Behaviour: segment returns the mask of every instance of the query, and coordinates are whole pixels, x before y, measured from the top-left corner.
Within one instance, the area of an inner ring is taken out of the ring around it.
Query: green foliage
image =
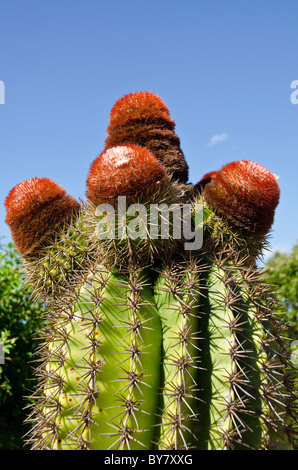
[[[280,300],[285,311],[284,319],[289,326],[288,335],[290,338],[298,340],[298,245],[297,243],[289,254],[283,254],[276,252],[266,265],[265,281],[277,286],[277,290],[276,294]]]
[[[34,360],[33,353],[37,346],[37,341],[33,339],[41,323],[40,316],[41,308],[40,304],[33,303],[28,289],[24,287],[23,277],[20,269],[21,265],[19,255],[13,244],[0,245],[0,341],[3,346],[5,359],[4,364],[0,365],[0,449],[22,449],[22,437],[27,430],[23,424],[24,418],[27,413],[24,408],[28,403],[23,397],[28,394],[27,390],[30,385],[28,381],[32,375],[30,362]]]

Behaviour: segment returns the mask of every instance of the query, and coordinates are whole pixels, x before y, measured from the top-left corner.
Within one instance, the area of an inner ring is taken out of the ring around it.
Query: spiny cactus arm
[[[267,236],[274,219],[274,213],[279,200],[279,189],[275,175],[260,165],[247,161],[229,163],[217,172],[211,172],[204,176],[196,187],[202,195],[198,198],[204,206],[204,246],[214,254],[220,253],[221,247],[225,246],[226,258],[230,258],[229,265],[238,265],[239,271],[245,273],[246,288],[238,278],[236,289],[243,286],[234,300],[245,326],[242,333],[237,332],[244,349],[250,351],[241,367],[245,372],[246,379],[242,381],[241,389],[246,391],[245,401],[249,412],[245,411],[241,418],[247,425],[248,429],[261,429],[261,440],[263,448],[285,448],[295,441],[293,425],[294,412],[291,375],[292,366],[285,360],[286,354],[280,352],[283,348],[282,333],[275,316],[271,314],[273,306],[267,303],[266,292],[270,295],[271,285],[266,287],[261,283],[253,266],[255,257],[261,255],[267,243]],[[253,447],[257,441],[253,439],[258,433],[247,432],[244,436],[247,445]],[[252,410],[259,410],[261,427],[256,425],[256,418]],[[282,417],[287,413],[292,416],[290,425]],[[249,386],[259,391],[252,395]],[[274,353],[269,351],[275,344]],[[251,385],[244,386],[245,382]]]
[[[231,401],[226,403],[226,408],[225,412],[232,425],[230,430],[221,434],[221,441],[224,448],[247,449],[291,449],[295,442],[293,424],[295,422],[294,401],[288,399],[293,390],[293,384],[290,385],[293,367],[286,360],[285,352],[282,347],[282,328],[273,312],[272,301],[270,294],[270,286],[258,282],[259,273],[252,267],[249,271],[243,263],[235,259],[233,265],[228,259],[221,258],[213,259],[214,265],[209,273],[215,273],[222,286],[221,304],[229,313],[229,317],[226,321],[226,327],[230,335],[228,353],[233,365],[233,370],[231,374],[221,374],[224,382],[229,385]],[[214,307],[210,312],[210,320],[209,331],[212,326]],[[215,337],[213,345],[218,346],[218,342]],[[208,298],[214,298],[211,291]],[[224,318],[224,312],[219,318]],[[209,349],[212,351],[212,341]]]
[[[167,169],[170,174],[179,182],[186,183],[188,179],[188,166],[184,158],[180,145],[180,141],[174,130],[176,124],[170,116],[168,108],[160,97],[153,93],[145,91],[128,94],[119,99],[114,105],[110,114],[110,122],[107,131],[108,136],[105,142],[105,150],[111,147],[130,144],[139,145],[148,149]]]
[[[35,417],[37,421],[31,441],[36,443],[35,448],[64,449],[139,449],[150,448],[155,433],[156,414],[159,398],[161,347],[161,330],[160,321],[146,274],[133,269],[126,276],[99,265],[79,291],[77,301],[71,308],[65,309],[62,316],[58,305],[56,314],[52,310],[52,321],[48,328],[49,336],[44,348],[46,369],[42,366],[40,370],[43,375],[43,390],[39,400],[39,410],[35,407]]]
[[[85,229],[81,219],[80,204],[72,197],[67,194],[64,188],[47,178],[32,178],[15,186],[10,192],[5,201],[6,213],[6,223],[10,226],[13,239],[17,248],[23,257],[23,264],[26,276],[26,280],[33,290],[34,296],[44,298],[53,296],[64,289],[70,277],[77,275],[85,261],[88,250],[83,234]]]
[[[233,440],[241,438],[241,434],[237,435],[238,426],[236,409],[237,398],[228,380],[235,375],[237,370],[235,358],[231,352],[235,352],[238,346],[236,338],[234,333],[230,327],[233,315],[230,307],[225,285],[223,282],[223,272],[214,265],[210,270],[208,281],[209,312],[203,312],[209,316],[209,326],[208,324],[209,338],[210,358],[212,366],[210,397],[210,430],[208,442],[210,449],[216,450],[229,449],[233,448]]]
[[[210,305],[210,320],[209,329],[211,333],[210,340],[211,362],[224,361],[223,356],[227,357],[229,367],[225,366],[214,371],[215,377],[219,377],[219,390],[226,388],[226,393],[220,393],[218,398],[212,396],[211,407],[215,399],[216,406],[221,410],[220,426],[211,427],[211,437],[210,444],[211,448],[219,446],[225,449],[257,449],[262,448],[264,430],[261,417],[262,399],[260,391],[261,383],[261,373],[259,367],[259,356],[255,342],[256,336],[261,335],[262,329],[262,323],[253,320],[252,307],[246,295],[246,289],[241,279],[241,265],[236,268],[229,263],[228,259],[224,262],[214,259],[215,265],[211,267],[209,280],[211,288],[209,293]],[[215,294],[212,293],[212,284],[215,289]],[[263,357],[268,357],[265,349]]]

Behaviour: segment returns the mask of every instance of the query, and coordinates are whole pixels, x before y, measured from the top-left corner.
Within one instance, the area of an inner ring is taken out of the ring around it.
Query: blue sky
[[[5,222],[4,200],[10,189],[16,184],[33,176],[48,177],[65,187],[74,197],[83,198],[85,194],[85,182],[90,164],[103,148],[110,110],[115,101],[126,93],[148,89],[163,98],[176,122],[176,130],[190,168],[190,181],[195,183],[206,173],[234,160],[245,159],[257,161],[279,176],[281,199],[276,214],[271,241],[272,247],[287,251],[298,241],[298,105],[291,103],[291,83],[298,78],[298,0],[270,1],[204,0],[154,0],[148,1],[136,0],[0,0],[0,80],[5,84],[5,104],[0,104],[0,233],[10,242],[10,234]]]

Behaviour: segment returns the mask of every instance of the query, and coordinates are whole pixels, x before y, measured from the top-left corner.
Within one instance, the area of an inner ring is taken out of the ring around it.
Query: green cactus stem
[[[140,263],[140,257],[127,257],[125,268],[120,258],[123,249],[121,246],[118,253],[114,243],[109,248],[98,240],[100,257],[93,253],[93,261],[89,264],[89,272],[81,276],[81,285],[68,283],[68,301],[52,302],[48,313],[49,324],[42,350],[43,360],[37,372],[41,376],[40,386],[34,395],[35,403],[31,418],[35,423],[29,441],[34,449],[286,449],[295,447],[295,388],[283,344],[281,326],[274,313],[269,287],[260,282],[258,272],[254,265],[247,266],[247,257],[232,252],[232,243],[226,251],[216,217],[205,218],[205,234],[219,233],[220,241],[210,245],[214,248],[213,254],[204,247],[196,253],[171,254],[172,261],[156,259],[155,264]],[[114,246],[113,266],[102,262],[103,245],[108,251]],[[87,237],[88,230],[80,236]]]

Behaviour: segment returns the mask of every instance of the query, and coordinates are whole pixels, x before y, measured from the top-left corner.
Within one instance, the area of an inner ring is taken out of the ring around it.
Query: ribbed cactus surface
[[[27,438],[33,449],[109,449],[118,450],[137,449],[200,449],[205,450],[292,449],[297,447],[297,399],[294,368],[291,364],[272,287],[263,283],[255,261],[267,242],[266,236],[272,223],[280,191],[273,175],[258,164],[246,161],[234,162],[204,176],[196,186],[187,183],[188,169],[166,105],[155,95],[145,92],[125,96],[113,107],[104,152],[92,163],[87,180],[86,202],[79,204],[59,186],[47,179],[33,178],[15,187],[6,199],[7,218],[16,244],[23,258],[24,271],[34,297],[43,299],[46,305],[36,372],[38,384],[32,395],[33,405],[29,418],[32,428]],[[189,207],[188,232],[177,232],[177,222],[185,224],[184,210]],[[201,242],[192,249],[190,234],[195,238],[199,233]],[[119,200],[125,212],[125,220],[119,209]]]
[[[39,284],[39,269],[50,271],[62,285],[49,303],[47,325],[44,332],[45,341],[41,348],[43,360],[38,370],[40,385],[36,393],[32,419],[36,421],[30,439],[35,449],[242,449],[291,448],[294,433],[293,420],[295,394],[281,336],[280,325],[274,314],[268,286],[260,282],[256,268],[246,264],[247,254],[233,250],[233,239],[219,250],[216,237],[221,236],[224,224],[218,230],[219,218],[210,217],[210,210],[206,210],[205,233],[213,233],[213,241],[209,250],[203,247],[195,253],[171,252],[170,259],[158,260],[149,266],[138,261],[138,245],[133,246],[132,256],[121,263],[122,245],[114,247],[114,265],[104,263],[103,249],[109,249],[98,241],[98,246],[85,235],[89,231],[83,228],[76,239],[78,252],[87,254],[76,282],[70,272],[68,281],[51,268],[47,254],[34,263],[34,253],[30,255],[30,280]],[[60,239],[56,233],[56,245],[61,248],[55,252],[55,265],[70,266],[70,253],[64,224]]]

